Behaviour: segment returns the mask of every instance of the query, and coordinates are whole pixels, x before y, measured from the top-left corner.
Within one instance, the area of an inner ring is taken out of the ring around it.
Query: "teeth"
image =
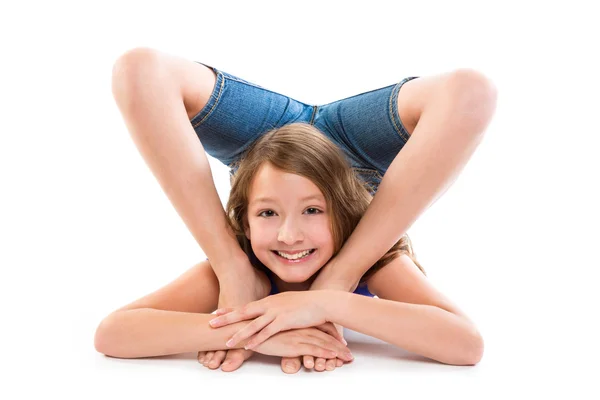
[[[310,254],[311,250],[309,250],[293,255],[288,255],[288,254],[277,251],[277,254],[284,258],[288,259],[293,260],[297,259],[302,258]]]

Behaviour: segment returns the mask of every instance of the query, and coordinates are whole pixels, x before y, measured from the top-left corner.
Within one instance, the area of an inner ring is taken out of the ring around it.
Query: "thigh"
[[[212,69],[216,75],[216,83],[207,103],[190,121],[204,148],[207,153],[232,169],[235,163],[246,149],[259,137],[270,130],[295,122],[311,123],[316,110],[316,106],[306,104],[279,93],[272,91],[208,65],[195,61]]]
[[[371,194],[375,194],[383,176],[395,157],[409,139],[410,135],[399,115],[398,108],[398,94],[403,84],[418,77],[408,77],[395,84],[363,93],[327,104],[318,106],[314,121],[314,125],[323,132],[343,150],[358,176],[368,184]]]

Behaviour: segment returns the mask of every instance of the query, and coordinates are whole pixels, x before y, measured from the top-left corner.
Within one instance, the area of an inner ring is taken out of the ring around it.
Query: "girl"
[[[219,327],[236,322],[235,330],[240,329],[239,321],[263,315],[236,334],[228,327],[209,332],[206,323],[211,307],[200,310],[201,305],[216,304],[219,287],[215,279],[206,279],[209,262],[198,267],[204,272],[190,272],[143,301],[144,307],[153,307],[155,311],[121,313],[97,340],[107,342],[106,354],[125,356],[143,356],[165,354],[188,350],[223,350],[222,343],[232,348],[241,342],[244,347],[268,354],[287,356],[299,354],[284,346],[292,333],[289,329],[307,329],[319,326],[324,332],[314,329],[303,342],[318,346],[318,339],[329,340],[322,350],[333,350],[340,361],[353,359],[341,341],[335,343],[334,337],[341,339],[327,323],[335,323],[378,338],[408,350],[445,363],[460,365],[475,364],[482,355],[482,340],[473,323],[426,280],[424,269],[416,262],[407,234],[395,244],[360,280],[361,296],[334,290],[307,291],[323,266],[339,251],[358,223],[371,201],[368,185],[357,178],[340,150],[314,127],[303,123],[293,123],[267,133],[255,142],[243,158],[233,179],[227,210],[230,226],[254,267],[269,278],[273,295],[247,305],[243,313],[239,310],[212,320],[211,327]],[[317,371],[325,368],[323,353],[307,350],[309,355],[317,356]],[[182,310],[204,312],[188,319],[179,314]],[[252,341],[243,341],[265,325],[265,330]],[[141,304],[125,308],[138,311]],[[329,356],[331,370],[336,360]]]
[[[206,321],[206,316],[186,313],[207,313],[217,307],[242,305],[269,295],[269,280],[250,261],[223,215],[204,150],[230,167],[233,175],[243,152],[266,131],[295,122],[304,122],[316,128],[339,147],[355,174],[368,183],[369,192],[378,194],[340,251],[323,266],[310,288],[352,291],[370,266],[376,265],[417,217],[447,188],[476,147],[495,107],[495,89],[485,77],[472,70],[463,70],[425,78],[409,77],[396,84],[322,106],[310,106],[200,63],[186,60],[149,49],[130,50],[118,60],[113,70],[113,93],[134,140],[147,163],[188,227],[211,261],[196,266],[170,285],[113,313],[102,322],[96,334],[96,347],[123,356],[171,352],[196,346],[195,350],[226,347],[219,340],[234,333],[243,321],[205,334],[203,343],[169,342],[169,330],[183,329],[177,337],[198,338],[186,329],[190,321]],[[223,370],[235,370],[252,351],[231,350],[211,353],[218,365],[227,353]],[[320,335],[313,327],[279,333],[253,349],[273,352],[276,340],[290,338],[285,334]],[[146,335],[138,329],[137,337],[123,327],[147,323],[166,335]],[[462,322],[469,321],[456,308],[441,300],[439,294],[432,302]],[[389,265],[416,265],[408,254],[404,254]],[[299,250],[295,245],[285,245],[271,250]],[[176,326],[157,323],[162,318],[179,322]],[[337,336],[329,324],[320,327],[332,336]],[[128,345],[122,331],[136,339]],[[323,345],[339,346],[339,342],[320,341]],[[186,285],[191,279],[198,283],[191,289]],[[154,313],[158,310],[171,310],[180,312]],[[194,333],[203,332],[205,327],[196,327]],[[430,300],[432,294],[425,290],[423,294]],[[308,283],[296,279],[289,284]],[[471,331],[470,338],[481,339]],[[418,292],[412,288],[405,294]],[[346,200],[337,198],[338,205]]]

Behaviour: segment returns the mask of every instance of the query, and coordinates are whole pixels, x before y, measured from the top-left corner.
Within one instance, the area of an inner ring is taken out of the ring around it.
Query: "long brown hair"
[[[315,127],[305,123],[292,123],[269,131],[253,143],[246,151],[237,164],[237,172],[231,176],[231,189],[226,209],[228,223],[235,234],[239,243],[254,267],[267,272],[267,268],[255,255],[245,233],[248,223],[247,217],[250,187],[256,172],[263,163],[268,162],[281,171],[302,176],[312,181],[324,195],[331,216],[330,221],[334,245],[334,258],[360,221],[373,198],[368,189],[367,183],[357,176],[341,150]],[[402,254],[407,254],[425,275],[425,271],[418,262],[408,235],[404,234],[397,243],[362,276],[361,282],[368,280],[375,272]]]

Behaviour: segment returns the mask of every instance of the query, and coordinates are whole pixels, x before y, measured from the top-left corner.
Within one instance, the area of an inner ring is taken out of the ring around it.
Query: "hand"
[[[307,355],[329,359],[337,357],[345,361],[351,361],[353,357],[348,348],[339,341],[330,335],[316,328],[307,328],[295,329],[277,333],[255,347],[255,351],[266,355],[270,355],[288,357],[297,357],[303,355]]]
[[[281,367],[284,373],[293,374],[298,372],[303,364],[306,369],[314,369],[316,371],[321,372],[326,370],[331,371],[343,365],[344,361],[339,358],[335,358],[327,359],[319,357],[315,360],[314,356],[308,355],[301,357],[283,357],[281,361]],[[340,325],[334,324],[341,337],[343,338],[343,329]]]
[[[253,267],[247,257],[234,261],[236,266],[229,265],[224,268],[214,268],[217,270],[228,270],[243,271],[237,273],[224,276],[219,280],[220,290],[218,305],[220,307],[231,307],[248,303],[248,302],[266,297],[270,294],[271,286],[268,277],[262,272]],[[249,350],[239,349],[230,349],[232,350],[208,351],[202,351],[198,352],[197,357],[198,361],[205,366],[211,369],[215,369],[221,367],[222,371],[229,372],[236,370],[243,364],[243,362],[252,356],[253,352]]]
[[[198,352],[198,362],[211,369],[217,369],[220,365],[223,372],[230,372],[239,368],[254,352],[249,350],[237,349],[233,349],[228,351],[224,350],[214,351],[204,351]],[[305,355],[298,357],[282,357],[281,365],[283,372],[291,374],[298,372],[302,364],[308,369],[314,369],[320,372],[325,370],[329,371],[341,366],[345,363],[341,356],[329,358],[317,357],[316,361],[314,355]],[[337,329],[341,336],[343,332],[340,332],[341,327],[336,325],[333,329]],[[332,324],[328,323],[331,327],[324,328],[331,332]]]
[[[326,291],[312,291],[308,292],[285,292],[250,303],[238,309],[219,309],[216,313],[220,316],[208,322],[214,328],[245,320],[257,318],[236,333],[226,344],[230,348],[239,342],[250,337],[260,331],[256,336],[246,343],[245,349],[252,348],[278,332],[291,329],[306,328],[316,326],[342,341],[343,341],[336,329],[323,324],[327,322],[325,312],[321,305],[325,300]]]

